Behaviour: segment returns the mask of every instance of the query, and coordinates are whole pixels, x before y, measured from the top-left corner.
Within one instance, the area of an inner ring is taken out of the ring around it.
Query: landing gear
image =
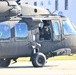
[[[41,47],[41,45],[37,43],[33,44],[35,45],[32,45],[33,50],[32,51],[31,60],[34,67],[43,67],[45,65],[46,61],[46,57],[43,53],[39,52],[39,47]]]
[[[3,58],[1,59],[0,60],[0,67],[8,67],[10,63],[10,59],[8,58]]]
[[[32,63],[34,67],[43,67],[45,65],[46,61],[46,57],[43,53],[39,52],[37,53],[32,55]]]

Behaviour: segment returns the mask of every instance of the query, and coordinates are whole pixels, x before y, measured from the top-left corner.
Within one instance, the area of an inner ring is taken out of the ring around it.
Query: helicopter
[[[75,54],[76,52],[76,41],[75,43],[76,37],[76,30],[69,18],[66,17],[61,15],[60,16],[52,13],[50,12],[46,9],[40,7],[28,5],[26,4],[19,4],[19,2],[18,1],[10,0],[0,0],[0,67],[7,67],[9,66],[12,59],[16,62],[19,57],[30,57],[31,62],[34,67],[44,67],[46,63],[46,60],[50,57],[58,56],[63,55],[70,55],[71,53]]]

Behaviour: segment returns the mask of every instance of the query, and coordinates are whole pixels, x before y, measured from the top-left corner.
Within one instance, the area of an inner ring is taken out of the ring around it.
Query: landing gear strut
[[[32,53],[31,60],[34,67],[43,67],[45,65],[46,61],[46,57],[43,53],[39,52],[39,47],[41,47],[41,45],[37,43],[34,44],[36,45],[32,45],[33,50]]]

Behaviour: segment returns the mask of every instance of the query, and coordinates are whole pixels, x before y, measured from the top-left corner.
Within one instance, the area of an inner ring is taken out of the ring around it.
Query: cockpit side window
[[[60,41],[60,31],[58,22],[54,22],[53,29],[54,29],[54,33],[53,37],[54,35],[54,40],[58,41],[59,39]]]
[[[59,27],[58,22],[54,22],[54,27],[53,25],[55,35],[59,35],[60,34],[59,31]]]
[[[6,40],[10,40],[11,34],[10,28],[9,24],[0,24],[0,41]]]
[[[28,31],[27,24],[25,23],[19,23],[15,24],[15,37],[16,41],[26,41],[26,40],[28,36]]]
[[[69,20],[63,20],[62,23],[63,31],[64,35],[69,35],[76,34],[76,31],[72,24]]]

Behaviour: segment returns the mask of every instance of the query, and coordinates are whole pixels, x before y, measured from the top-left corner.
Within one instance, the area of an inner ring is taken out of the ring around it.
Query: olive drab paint
[[[0,0],[0,8],[1,6],[0,13],[0,67],[5,67],[9,66],[10,62],[12,59],[16,62],[17,62],[17,58],[22,57],[30,57],[30,61],[31,60],[34,67],[43,67],[45,64],[47,59],[50,57],[61,55],[70,55],[72,53],[76,53],[76,42],[75,44],[76,36],[76,31],[75,27],[67,17],[61,15],[59,16],[55,14],[51,13],[47,10],[43,8],[29,5],[25,4],[18,5],[14,0]]]

